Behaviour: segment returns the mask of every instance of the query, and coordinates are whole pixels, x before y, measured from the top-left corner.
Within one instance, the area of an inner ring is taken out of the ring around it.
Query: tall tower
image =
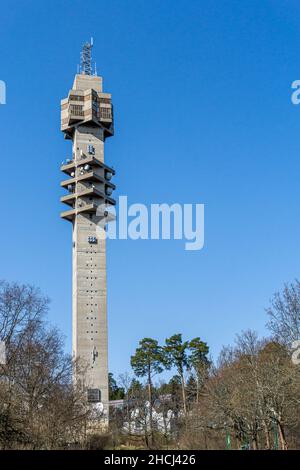
[[[85,374],[77,371],[77,375],[87,392],[88,402],[99,403],[104,413],[104,417],[108,420],[108,366],[106,294],[106,244],[99,223],[103,216],[98,206],[115,205],[115,201],[111,196],[115,187],[111,180],[116,171],[104,163],[104,146],[106,138],[113,136],[113,112],[111,95],[102,91],[102,77],[92,74],[91,51],[92,41],[83,46],[81,57],[81,65],[67,98],[61,101],[61,129],[67,139],[72,140],[72,156],[63,163],[61,169],[69,177],[60,184],[67,192],[60,201],[70,206],[69,210],[62,212],[60,217],[71,222],[73,231],[73,310],[72,339],[73,355],[85,370]]]

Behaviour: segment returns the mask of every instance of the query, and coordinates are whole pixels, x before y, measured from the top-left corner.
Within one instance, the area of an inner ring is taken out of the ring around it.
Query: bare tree
[[[275,337],[275,339],[290,347],[293,341],[300,339],[300,282],[296,279],[294,283],[286,284],[281,292],[276,292],[271,300],[271,306],[266,309],[269,319],[267,326]]]
[[[263,448],[276,448],[278,439],[281,450],[287,449],[286,429],[290,431],[296,428],[299,422],[299,379],[300,371],[292,362],[288,351],[281,343],[266,339],[259,340],[254,332],[248,331],[237,337],[236,347],[225,350],[219,366],[215,371],[207,386],[212,402],[212,406],[215,410],[214,424],[221,427],[223,422],[225,428],[233,434],[238,447],[245,443],[254,449]]]
[[[16,341],[17,336],[21,334],[26,328],[30,324],[41,322],[48,310],[49,303],[49,299],[41,294],[39,289],[29,285],[20,285],[16,283],[9,283],[5,281],[0,281],[0,340],[9,345],[11,341]]]
[[[1,282],[0,291],[0,325],[1,339],[5,341],[7,362],[0,367],[0,444],[1,448],[25,448],[38,449],[63,448],[73,445],[75,441],[83,441],[86,419],[90,412],[82,395],[83,391],[72,383],[72,372],[74,365],[71,358],[64,353],[62,337],[55,328],[49,328],[44,320],[49,301],[36,289],[30,286],[23,286]]]

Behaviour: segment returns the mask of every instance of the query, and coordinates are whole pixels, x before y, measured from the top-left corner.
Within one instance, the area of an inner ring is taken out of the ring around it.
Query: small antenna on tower
[[[83,45],[80,57],[80,72],[81,74],[92,75],[92,55],[91,53],[93,45],[93,39],[91,36],[90,42],[87,42]]]

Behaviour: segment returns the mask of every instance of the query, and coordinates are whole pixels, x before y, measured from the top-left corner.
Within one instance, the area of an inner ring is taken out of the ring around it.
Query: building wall
[[[107,330],[106,284],[106,248],[103,233],[97,224],[99,219],[96,215],[78,214],[75,219],[73,226],[73,351],[74,357],[78,358],[82,367],[86,368],[85,385],[89,388],[101,389],[101,399],[108,417],[108,385]],[[95,157],[104,162],[104,141],[102,128],[79,127],[74,131],[73,152],[76,161],[81,159],[81,151],[86,154],[88,145],[93,145],[95,152]],[[97,238],[97,244],[91,244],[88,240],[89,235]],[[86,183],[78,183],[77,191],[83,190]]]

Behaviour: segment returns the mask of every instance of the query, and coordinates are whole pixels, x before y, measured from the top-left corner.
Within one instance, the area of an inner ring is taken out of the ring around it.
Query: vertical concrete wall
[[[102,402],[108,419],[108,394],[107,319],[106,292],[106,246],[104,236],[100,237],[99,218],[93,214],[76,214],[73,226],[73,355],[79,359],[82,365],[86,366],[85,384],[86,388],[100,389]],[[75,129],[73,144],[73,154],[77,162],[81,157],[81,152],[87,153],[87,145],[93,145],[96,158],[104,162],[104,139],[102,129],[94,127],[80,126]],[[92,244],[87,240],[91,235],[97,238],[97,244]]]
[[[102,93],[102,77],[80,74],[76,74],[68,99],[62,100],[61,113],[61,129],[65,134],[66,138],[73,140],[73,171],[69,173],[71,184],[65,186],[70,196],[66,202],[73,208],[62,213],[62,217],[72,222],[73,226],[73,328],[72,334],[73,346],[73,355],[79,361],[76,378],[81,380],[86,389],[100,389],[100,400],[104,406],[104,411],[108,420],[108,364],[106,286],[106,249],[105,238],[98,224],[100,219],[95,213],[95,208],[106,200],[105,187],[108,183],[105,179],[105,170],[97,160],[104,163],[104,140],[113,134],[113,123],[111,99],[111,94]],[[85,158],[95,156],[93,168],[85,168],[84,162]],[[104,113],[102,107],[108,107],[111,113]],[[96,237],[96,243],[91,243],[90,237]],[[81,368],[85,369],[85,373],[78,373]],[[90,152],[89,146],[92,146],[94,151]]]

